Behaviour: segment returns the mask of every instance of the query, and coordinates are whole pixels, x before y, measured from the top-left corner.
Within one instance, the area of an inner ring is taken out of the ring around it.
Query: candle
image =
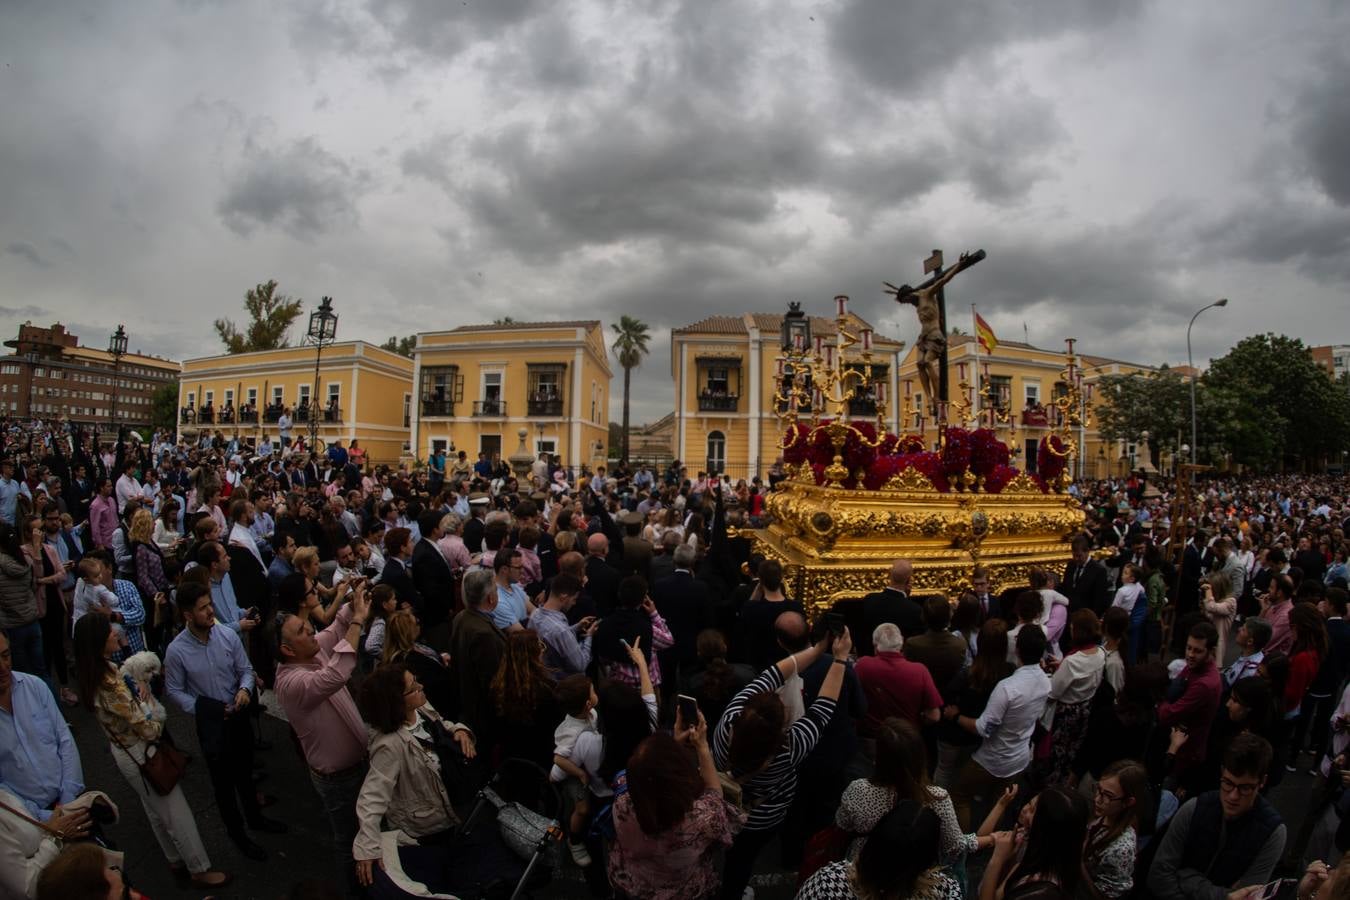
[[[805,339],[803,334],[799,333],[793,335],[793,341],[794,349],[799,352],[803,350],[805,345]]]
[[[861,330],[862,347],[864,351],[872,351],[872,341],[873,333],[871,328],[865,328]]]
[[[825,343],[825,339],[823,335],[816,335],[814,343],[815,347],[815,352],[817,356],[823,355],[823,350]]]
[[[812,399],[813,401],[813,406],[818,408],[823,406],[823,396],[820,390],[818,388],[813,391]]]
[[[837,315],[843,318],[846,314],[846,310],[848,299],[847,295],[836,295],[835,300],[837,307]]]
[[[776,362],[777,374],[780,378],[784,375],[785,369],[785,360],[782,358],[778,358]]]
[[[958,366],[959,379],[962,381],[966,380],[966,363],[959,363]]]
[[[825,350],[825,358],[827,367],[833,367],[834,363],[834,346],[826,345]]]
[[[886,394],[886,384],[883,382],[878,382],[875,386],[875,391],[877,402],[884,403]]]

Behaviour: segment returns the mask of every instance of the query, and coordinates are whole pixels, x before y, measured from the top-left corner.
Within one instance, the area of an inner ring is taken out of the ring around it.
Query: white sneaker
[[[589,867],[592,863],[592,859],[589,854],[585,845],[581,843],[573,843],[569,841],[569,849],[574,862],[579,866],[584,868]]]
[[[742,900],[754,900],[755,894],[755,889],[751,886],[748,885],[743,889]]]

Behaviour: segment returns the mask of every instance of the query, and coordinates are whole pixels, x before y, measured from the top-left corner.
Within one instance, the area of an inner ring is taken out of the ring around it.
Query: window
[[[1026,381],[1024,384],[1024,392],[1025,406],[1030,407],[1038,405],[1040,401],[1039,386],[1039,382]]]
[[[256,407],[258,394],[258,388],[249,388],[246,392],[246,403],[250,406]]]
[[[340,401],[340,383],[329,383],[327,386],[327,396],[326,403],[331,406]]]
[[[186,396],[187,400],[187,408],[195,408],[196,404],[196,392],[188,392]],[[86,394],[87,397],[87,391]]]
[[[214,391],[205,391],[204,395],[205,399],[205,406],[213,406],[214,395]],[[101,396],[99,399],[103,399]]]
[[[272,406],[282,406],[284,401],[284,391],[283,387],[278,386],[272,388]]]
[[[308,406],[308,402],[311,394],[311,386],[307,384],[304,384],[299,387],[298,396],[298,406]]]
[[[431,442],[431,450],[432,454],[441,453],[445,453],[447,449],[447,440],[443,439],[433,439]]]
[[[234,404],[234,389],[228,389],[224,391],[225,408],[232,408]]]
[[[1011,405],[1012,387],[1012,376],[1000,375],[992,375],[989,380],[989,391],[990,405],[1000,410],[1005,410]]]
[[[483,392],[482,397],[485,402],[493,402],[500,401],[502,396],[503,373],[499,372],[486,372],[483,376]]]
[[[454,416],[454,404],[463,400],[463,376],[459,375],[457,366],[441,366],[439,367],[426,367],[421,370],[421,416]]]
[[[403,427],[406,428],[410,427],[411,399],[411,394],[405,393],[403,396]]]
[[[723,473],[726,463],[726,444],[724,434],[720,431],[713,431],[708,434],[707,441],[707,451],[706,470],[711,473]]]
[[[547,453],[551,454],[556,453],[556,439],[548,438],[550,439],[536,439],[536,456],[541,453]]]

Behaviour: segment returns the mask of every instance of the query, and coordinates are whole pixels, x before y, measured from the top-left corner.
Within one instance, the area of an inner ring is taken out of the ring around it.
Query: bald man
[[[922,634],[926,629],[922,607],[909,597],[912,577],[912,564],[910,560],[901,558],[894,561],[889,574],[888,583],[881,591],[866,596],[863,601],[866,634],[870,637],[878,625],[889,622],[898,626],[902,635],[906,639]],[[872,652],[869,641],[868,653]]]
[[[619,583],[621,579],[618,570],[608,563],[609,541],[605,534],[597,533],[589,536],[587,540],[587,555],[585,571],[587,581],[586,588],[595,606],[595,613],[602,617],[609,615],[616,608]]]

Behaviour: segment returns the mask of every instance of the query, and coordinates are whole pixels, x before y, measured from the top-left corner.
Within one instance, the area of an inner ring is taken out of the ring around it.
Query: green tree
[[[152,428],[173,428],[177,425],[178,409],[179,384],[175,382],[170,384],[166,384],[157,389],[151,397],[150,419]]]
[[[1307,470],[1323,465],[1330,454],[1340,452],[1350,434],[1350,406],[1329,375],[1314,362],[1308,348],[1298,339],[1271,333],[1244,338],[1223,357],[1214,360],[1203,378],[1204,384],[1231,392],[1236,397],[1230,411],[1235,415],[1215,428],[1216,443],[1200,442],[1200,449],[1214,459],[1230,453],[1235,461],[1263,469],[1293,467]]]
[[[246,291],[245,308],[250,320],[242,333],[233,321],[221,318],[214,321],[215,330],[230,354],[289,347],[288,330],[302,312],[302,301],[276,292],[278,284],[274,279]]]
[[[1146,374],[1108,375],[1101,378],[1098,385],[1101,399],[1096,414],[1100,435],[1107,440],[1139,441],[1144,432],[1148,432],[1148,452],[1150,461],[1156,465],[1160,448],[1170,443],[1176,443],[1176,434],[1181,433],[1183,442],[1189,442],[1189,384],[1176,372],[1164,366]]]
[[[399,354],[406,357],[411,357],[416,343],[416,335],[411,335],[401,338],[393,335],[380,345],[381,349]]]
[[[621,459],[627,459],[629,452],[630,406],[631,371],[641,363],[642,356],[648,353],[648,343],[651,337],[648,325],[633,317],[622,315],[619,323],[610,325],[617,336],[611,346],[624,372]]]
[[[517,324],[517,320],[510,316],[506,316],[494,320],[493,325],[508,325]]]

